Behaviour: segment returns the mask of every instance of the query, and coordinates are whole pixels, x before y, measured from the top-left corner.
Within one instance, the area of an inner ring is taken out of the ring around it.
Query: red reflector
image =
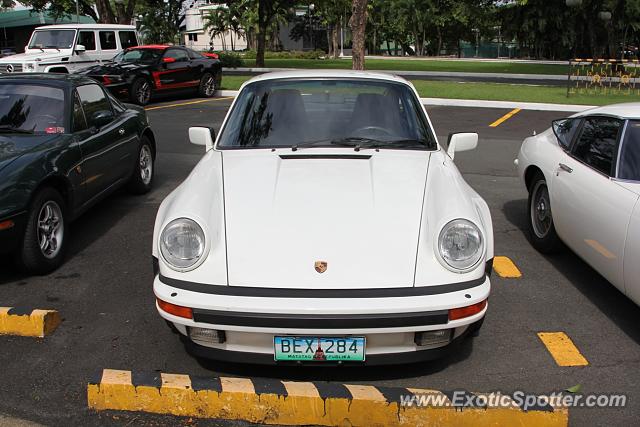
[[[184,318],[193,319],[192,309],[190,308],[172,304],[159,299],[157,299],[158,306],[164,311],[175,316]]]
[[[15,225],[13,221],[11,220],[5,220],[7,221],[0,222],[0,230],[5,230],[11,228]]]
[[[449,311],[449,320],[455,320],[464,318],[469,317],[481,312],[485,308],[487,304],[487,299],[480,302],[469,306],[451,309]]]
[[[109,85],[113,82],[106,76],[102,76],[104,86],[105,85]]]

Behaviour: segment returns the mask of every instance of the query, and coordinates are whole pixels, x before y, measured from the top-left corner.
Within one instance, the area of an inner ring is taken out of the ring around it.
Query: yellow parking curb
[[[136,411],[183,416],[247,421],[252,423],[290,425],[353,426],[476,426],[503,425],[568,426],[568,408],[550,406],[531,408],[525,411],[512,401],[510,406],[451,406],[450,393],[430,390],[352,385],[324,382],[292,382],[258,378],[195,377],[187,375],[156,373],[149,374],[105,369],[99,378],[89,383],[87,390],[88,406],[95,410],[113,410]],[[421,406],[401,404],[401,400],[420,395],[431,395],[448,403],[440,406]]]
[[[494,256],[493,267],[496,272],[500,277],[507,278],[521,278],[522,274],[513,261],[509,258],[505,256]]]
[[[60,324],[62,320],[58,312],[54,310],[27,309],[11,307],[0,307],[0,335],[13,335],[33,337],[43,337],[53,332]]]

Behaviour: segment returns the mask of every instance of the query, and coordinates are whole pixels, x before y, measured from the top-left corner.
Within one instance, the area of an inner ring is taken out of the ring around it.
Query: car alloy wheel
[[[145,105],[149,102],[151,94],[151,89],[149,84],[150,83],[145,80],[140,84],[138,85],[136,95],[137,99],[140,104],[141,105]]]
[[[545,238],[551,229],[552,225],[552,215],[548,188],[545,181],[540,180],[535,183],[532,192],[532,201],[530,209],[530,213],[532,226],[534,232],[538,238]]]
[[[151,152],[149,146],[145,144],[141,147],[139,158],[139,168],[142,182],[146,185],[148,185],[152,179],[153,165],[153,160]]]
[[[41,252],[44,257],[48,259],[52,259],[56,257],[60,251],[62,246],[62,241],[64,237],[64,222],[62,216],[62,208],[54,201],[50,200],[43,204],[38,215],[37,230],[37,236]]]

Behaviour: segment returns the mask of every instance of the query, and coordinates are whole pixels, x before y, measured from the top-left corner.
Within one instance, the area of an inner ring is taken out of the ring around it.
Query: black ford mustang
[[[157,45],[144,45],[126,49],[114,57],[112,61],[81,70],[77,73],[89,76],[99,81],[116,95],[127,97],[131,102],[141,105],[146,105],[152,97],[154,92],[162,92],[190,88],[197,89],[200,96],[211,97],[220,85],[222,76],[221,63],[215,54],[202,54],[187,48],[177,46]]]
[[[47,273],[62,263],[68,240],[68,224],[91,205],[125,184],[131,192],[141,194],[150,190],[154,173],[155,141],[144,110],[136,106],[124,106],[92,79],[81,76],[50,73],[42,74],[29,73],[0,76],[0,253],[10,253],[23,270],[38,273]]]

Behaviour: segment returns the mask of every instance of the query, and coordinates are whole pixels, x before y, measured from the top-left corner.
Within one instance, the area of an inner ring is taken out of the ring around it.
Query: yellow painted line
[[[43,337],[50,334],[59,326],[62,320],[58,312],[54,310],[45,310],[33,309],[35,310],[9,307],[0,307],[0,335],[12,335],[32,337]]]
[[[491,127],[496,127],[498,126],[522,110],[520,108],[516,108],[511,111],[495,121],[488,126]]]
[[[587,366],[588,362],[571,340],[564,332],[539,332],[537,335],[542,341],[551,355],[559,366]]]
[[[495,256],[493,263],[493,268],[497,274],[501,277],[506,278],[520,278],[522,275],[520,271],[515,264],[511,259],[505,256]]]
[[[241,420],[259,424],[339,426],[460,426],[464,427],[505,425],[568,426],[569,409],[560,405],[524,410],[511,400],[503,408],[495,405],[455,407],[445,393],[433,390],[381,387],[323,382],[299,382],[254,378],[194,377],[186,375],[133,373],[126,371],[104,370],[99,379],[87,385],[87,399],[89,408],[99,411],[108,410],[136,411],[171,415],[230,420]],[[429,395],[443,403],[420,406],[401,404],[403,398],[417,397],[421,395]]]
[[[160,109],[170,108],[189,105],[203,103],[207,102],[211,102],[229,99],[231,99],[234,97],[219,97],[221,98],[216,98],[201,100],[187,102],[174,104],[156,106],[152,107],[145,108],[145,111]]]

